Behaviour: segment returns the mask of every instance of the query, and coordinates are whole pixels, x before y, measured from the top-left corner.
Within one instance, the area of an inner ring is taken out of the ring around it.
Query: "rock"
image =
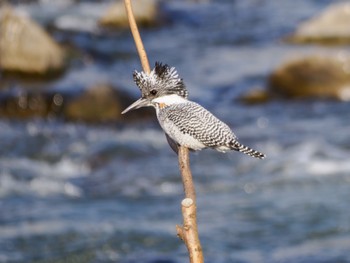
[[[62,71],[65,65],[65,55],[63,49],[35,22],[23,16],[17,15],[10,7],[3,7],[0,12],[0,68],[6,72],[18,72],[26,74],[30,74],[43,75],[60,71]]]
[[[133,12],[136,21],[139,26],[151,26],[157,24],[157,20],[159,19],[158,10],[159,12],[159,4],[158,0],[138,0],[136,1],[132,1]],[[99,24],[103,26],[115,27],[119,27],[124,28],[129,26],[127,15],[125,10],[124,1],[119,0],[114,3],[107,11],[105,15],[99,20]]]
[[[240,97],[239,100],[244,103],[247,104],[253,105],[256,104],[260,104],[268,102],[271,98],[270,94],[264,89],[260,88],[256,88],[249,91],[245,94]]]
[[[327,55],[314,55],[287,62],[272,73],[269,79],[269,90],[274,94],[287,98],[324,98],[337,99],[346,101],[350,100],[350,55],[345,52],[339,52],[337,56]]]
[[[65,118],[71,121],[98,122],[106,122],[138,119],[150,116],[150,111],[146,111],[140,110],[132,112],[126,116],[120,113],[130,104],[134,101],[130,96],[117,90],[106,84],[99,84],[90,88],[82,94],[75,98],[68,100],[65,105],[64,114]]]
[[[65,117],[70,120],[77,120],[90,122],[103,121],[112,121],[119,120],[121,111],[123,110],[119,100],[115,92],[112,87],[104,85],[97,85],[90,88],[85,92],[81,95],[75,98],[68,102],[65,108],[64,113]]]
[[[303,43],[312,42],[329,44],[346,43],[350,43],[350,3],[348,2],[341,3],[332,5],[319,15],[306,21],[299,26],[294,34],[288,40],[298,43]]]
[[[63,118],[69,121],[78,121],[94,123],[121,121],[138,121],[155,117],[153,109],[140,109],[136,111],[132,111],[124,116],[120,113],[135,100],[125,92],[119,91],[106,84],[99,84],[79,93],[63,93],[48,91],[40,89],[24,89],[14,92],[10,90],[0,91],[0,117],[5,118],[11,118],[24,119],[37,117],[44,118]]]
[[[0,97],[0,117],[23,119],[37,117],[45,117],[59,115],[62,110],[63,102],[63,96],[60,94],[46,94],[35,92],[23,92],[17,96],[12,95],[6,96],[2,94]]]

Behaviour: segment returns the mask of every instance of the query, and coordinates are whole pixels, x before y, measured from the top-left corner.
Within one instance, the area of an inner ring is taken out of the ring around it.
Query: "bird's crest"
[[[133,77],[135,82],[143,94],[147,94],[151,89],[157,89],[163,95],[167,95],[176,94],[182,97],[187,99],[188,95],[188,92],[184,84],[183,80],[179,77],[177,72],[174,67],[170,67],[166,64],[163,64],[159,62],[155,62],[155,68],[148,74],[142,71],[140,72],[134,70]]]

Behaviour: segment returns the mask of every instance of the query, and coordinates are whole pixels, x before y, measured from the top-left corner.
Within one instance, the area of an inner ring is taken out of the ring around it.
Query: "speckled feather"
[[[194,150],[200,150],[204,148],[212,148],[222,152],[225,152],[229,150],[236,150],[257,158],[264,158],[265,155],[241,144],[237,140],[237,138],[228,125],[222,122],[207,110],[195,102],[189,101],[184,103],[174,104],[165,107],[158,111],[157,117],[162,127],[171,138],[178,143]]]
[[[163,95],[176,94],[182,97],[187,99],[188,95],[188,92],[184,84],[183,79],[179,78],[177,71],[174,67],[170,67],[166,64],[163,64],[159,62],[155,62],[155,68],[148,74],[142,72],[134,71],[133,76],[134,81],[141,91],[143,97],[148,97],[150,89],[155,89],[160,91],[159,95]]]
[[[167,136],[168,141],[173,150],[177,151],[177,145],[182,145],[194,150],[200,150],[206,148],[212,148],[222,152],[233,150],[239,151],[257,158],[263,159],[265,155],[238,142],[236,137],[228,125],[221,121],[212,114],[197,103],[187,100],[188,94],[183,81],[178,75],[175,68],[156,62],[155,67],[149,74],[135,71],[133,75],[135,83],[140,89],[142,93],[142,98],[126,109],[124,113],[131,109],[143,106],[153,106],[156,110],[158,119],[160,124]]]

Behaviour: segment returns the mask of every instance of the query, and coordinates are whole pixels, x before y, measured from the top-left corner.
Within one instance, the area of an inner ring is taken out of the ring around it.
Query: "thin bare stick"
[[[195,189],[190,168],[189,151],[187,147],[180,146],[178,150],[178,154],[179,166],[182,178],[185,195],[185,199],[183,199],[182,203],[183,226],[176,226],[177,233],[179,237],[183,240],[188,250],[191,263],[203,263],[204,261],[202,250],[198,234],[196,208],[196,196]]]
[[[150,73],[150,66],[148,61],[147,54],[144,48],[142,40],[140,35],[138,29],[133,13],[131,4],[131,0],[125,0],[124,2],[130,27],[135,43],[140,59],[142,66],[144,72],[149,73]]]
[[[182,212],[184,221],[182,226],[176,226],[177,233],[179,237],[183,240],[187,248],[189,253],[190,263],[203,263],[204,261],[202,250],[199,239],[196,218],[196,205],[193,200],[189,198],[185,198],[182,202]]]
[[[178,153],[179,167],[180,169],[186,198],[182,202],[182,212],[184,220],[183,226],[176,226],[178,235],[184,242],[189,252],[190,263],[203,263],[204,261],[201,246],[199,241],[196,218],[196,196],[190,168],[189,151],[186,147],[180,146]],[[134,39],[144,72],[150,73],[150,68],[146,52],[143,45],[132,10],[131,4],[131,0],[124,0],[131,31]]]
[[[178,156],[179,166],[182,178],[185,195],[186,198],[189,198],[196,202],[196,197],[195,188],[193,183],[192,174],[190,168],[189,151],[186,147],[180,146],[179,147],[178,152]]]

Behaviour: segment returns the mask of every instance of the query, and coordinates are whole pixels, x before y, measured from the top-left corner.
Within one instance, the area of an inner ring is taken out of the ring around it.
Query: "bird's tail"
[[[242,144],[237,141],[233,141],[231,144],[231,148],[234,150],[244,153],[248,155],[256,158],[263,159],[267,156],[266,155],[258,151],[252,149]]]

